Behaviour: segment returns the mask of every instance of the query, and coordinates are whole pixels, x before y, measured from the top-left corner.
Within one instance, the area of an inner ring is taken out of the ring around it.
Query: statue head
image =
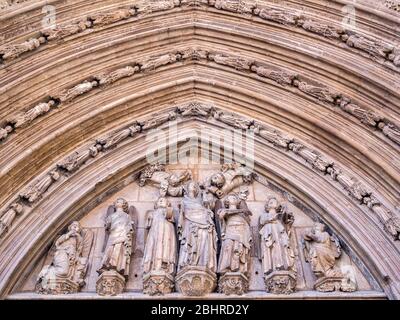
[[[313,226],[313,230],[316,234],[318,232],[320,233],[325,232],[326,228],[326,226],[324,224],[317,222],[316,223],[315,222]]]
[[[237,195],[233,194],[229,194],[224,200],[224,204],[226,208],[233,209],[237,209],[239,205],[240,201],[239,197]]]
[[[178,186],[180,182],[180,177],[176,174],[175,173],[171,175],[168,180],[170,185],[174,187]]]
[[[128,212],[129,206],[128,202],[124,199],[123,198],[119,198],[115,201],[114,205],[116,209],[121,209],[125,212]]]
[[[167,208],[169,203],[169,200],[165,197],[160,197],[155,204],[154,208],[156,209],[161,208]]]
[[[198,183],[194,181],[190,181],[187,185],[185,191],[190,198],[197,198],[200,193],[200,188]]]
[[[219,172],[214,174],[211,177],[211,185],[212,185],[218,188],[222,188],[224,185],[226,181],[226,180],[223,174]]]
[[[253,180],[253,173],[249,170],[245,170],[245,172],[243,174],[243,181],[246,183],[251,183]]]
[[[76,233],[79,233],[81,230],[81,226],[79,222],[77,221],[73,221],[68,227],[68,231],[72,231]]]
[[[246,201],[248,197],[249,193],[249,190],[247,186],[241,186],[239,190],[238,196],[240,200],[244,200]]]
[[[268,195],[265,206],[265,211],[267,212],[272,209],[278,209],[279,205],[279,203],[277,199],[274,195],[270,195],[269,197]]]

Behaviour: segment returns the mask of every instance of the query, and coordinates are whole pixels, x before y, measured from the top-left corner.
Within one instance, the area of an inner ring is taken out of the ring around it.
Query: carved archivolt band
[[[313,81],[297,73],[239,56],[218,52],[212,52],[196,48],[188,48],[183,50],[152,57],[136,61],[131,64],[106,73],[95,75],[79,84],[55,94],[24,113],[16,115],[10,119],[4,127],[0,127],[0,141],[4,140],[7,136],[18,128],[28,125],[38,117],[47,113],[53,108],[57,107],[61,104],[70,102],[76,98],[100,86],[104,87],[124,78],[130,77],[138,73],[151,71],[163,66],[175,63],[184,60],[200,60],[212,62],[229,67],[242,72],[251,72],[259,76],[270,80],[284,87],[289,86],[317,100],[337,107],[356,118],[366,126],[379,130],[392,141],[400,146],[400,128],[391,122],[382,115],[359,106],[348,97],[321,84],[315,85]]]
[[[0,236],[6,232],[14,221],[23,211],[24,207],[35,203],[44,195],[51,185],[56,184],[60,179],[61,175],[68,177],[68,173],[78,171],[91,158],[97,157],[100,153],[104,153],[116,146],[123,141],[138,134],[142,134],[169,121],[191,117],[201,119],[213,119],[231,127],[244,130],[252,130],[258,137],[279,148],[284,152],[290,152],[309,163],[315,171],[327,175],[344,189],[353,199],[366,206],[378,217],[385,229],[395,240],[399,240],[400,234],[400,218],[383,204],[378,199],[368,187],[357,179],[348,175],[332,160],[294,138],[276,130],[265,126],[254,120],[220,110],[211,105],[194,102],[178,106],[167,112],[153,114],[142,120],[136,121],[124,129],[113,133],[105,137],[100,137],[90,146],[75,152],[60,162],[44,176],[28,186],[1,216],[0,221]]]
[[[280,24],[285,26],[301,28],[306,31],[329,39],[339,41],[345,43],[348,47],[356,49],[365,53],[372,59],[390,63],[397,67],[400,67],[400,49],[391,44],[362,35],[351,30],[347,30],[341,27],[329,25],[306,16],[298,10],[290,9],[279,6],[267,6],[258,4],[257,1],[229,0],[162,0],[158,1],[138,1],[133,7],[94,14],[73,23],[66,24],[62,24],[53,29],[43,30],[38,37],[30,39],[22,43],[9,45],[0,48],[0,62],[14,59],[26,52],[30,52],[43,45],[51,41],[62,39],[72,35],[80,33],[88,29],[95,29],[96,26],[104,26],[112,24],[122,20],[131,18],[139,14],[146,14],[161,11],[171,10],[177,7],[182,7],[186,6],[193,7],[212,7],[216,9],[238,14],[244,14],[258,17],[269,22]],[[395,7],[395,5],[389,7]]]

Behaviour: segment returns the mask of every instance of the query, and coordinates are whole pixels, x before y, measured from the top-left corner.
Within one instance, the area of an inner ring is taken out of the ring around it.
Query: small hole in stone
[[[138,274],[135,274],[134,277],[138,277]]]
[[[260,273],[257,271],[255,271],[255,274],[258,275]]]

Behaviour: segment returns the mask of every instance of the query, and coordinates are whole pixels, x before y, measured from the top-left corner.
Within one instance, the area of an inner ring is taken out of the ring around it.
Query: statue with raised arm
[[[275,196],[269,196],[265,206],[265,212],[260,215],[259,220],[261,243],[262,262],[266,291],[279,294],[287,294],[293,292],[296,286],[296,275],[295,256],[290,241],[291,231],[291,227],[294,221],[294,217],[292,213],[288,211],[287,206],[280,204]]]
[[[144,293],[152,295],[161,295],[172,292],[174,285],[174,281],[177,259],[177,242],[174,223],[174,213],[170,201],[164,197],[160,197],[155,205],[154,210],[149,212],[146,219],[146,228],[148,231],[145,247],[143,261],[143,271]]]
[[[99,271],[98,269],[99,276],[96,288],[99,295],[114,295],[122,293],[129,275],[129,269],[131,258],[133,244],[135,224],[133,218],[134,207],[129,207],[127,200],[120,198],[115,201],[114,205],[110,206],[108,209],[105,221],[106,238],[103,257]]]

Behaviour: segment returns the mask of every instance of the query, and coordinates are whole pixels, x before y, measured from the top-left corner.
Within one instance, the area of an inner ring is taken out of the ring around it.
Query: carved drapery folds
[[[129,207],[126,200],[119,198],[114,204],[108,208],[105,220],[106,234],[104,250],[101,266],[98,271],[99,275],[96,286],[96,290],[99,295],[116,295],[121,294],[125,286],[125,283],[129,276],[129,269],[135,233],[134,207]]]
[[[91,231],[82,229],[79,222],[75,221],[70,224],[67,232],[59,237],[55,242],[50,254],[51,262],[45,265],[39,274],[36,285],[36,292],[42,294],[70,294],[79,292],[80,288],[84,286],[86,273],[88,268],[88,260],[92,245],[93,239],[93,234]]]
[[[350,278],[349,274],[344,275],[337,265],[337,260],[342,254],[340,243],[337,237],[328,233],[324,224],[319,223],[315,223],[311,231],[310,231],[304,235],[304,248],[306,260],[310,263],[312,271],[313,271],[317,279],[315,283],[315,289],[324,292],[339,290],[350,292],[356,290],[356,282]]]
[[[217,235],[214,222],[214,212],[203,203],[202,192],[197,182],[191,181],[186,186],[184,197],[179,206],[179,213],[178,232],[180,244],[178,268],[178,272],[176,280],[176,284],[179,291],[186,295],[201,296],[212,292],[216,285],[217,257]]]
[[[8,232],[9,229],[12,225],[16,217],[22,213],[23,211],[23,207],[20,203],[15,203],[11,204],[8,210],[0,217],[0,239],[4,234]]]
[[[242,295],[248,291],[249,284],[250,252],[252,242],[252,238],[250,226],[250,217],[252,214],[249,210],[246,203],[246,199],[240,199],[238,195],[234,194],[229,194],[224,201],[224,208],[220,209],[217,214],[221,224],[221,239],[222,243],[221,248],[218,266],[218,272],[221,276],[219,282],[219,291],[227,295],[234,294]]]
[[[289,212],[286,204],[279,204],[278,200],[273,196],[269,196],[265,208],[265,212],[260,216],[259,223],[261,242],[262,263],[264,275],[266,291],[278,294],[288,294],[294,292],[296,287],[297,274],[295,262],[295,256],[291,241],[291,228],[294,221],[293,213]]]
[[[40,199],[50,186],[60,178],[60,174],[57,170],[53,170],[47,174],[42,178],[34,184],[30,186],[24,191],[20,194],[20,198],[25,200],[29,202],[29,203],[33,203]]]
[[[145,247],[143,261],[143,285],[144,287],[143,292],[150,295],[164,295],[173,291],[175,282],[174,280],[177,262],[177,242],[174,223],[174,213],[170,202],[164,197],[160,197],[157,202],[153,211],[149,212],[146,219],[146,227],[148,231]]]

